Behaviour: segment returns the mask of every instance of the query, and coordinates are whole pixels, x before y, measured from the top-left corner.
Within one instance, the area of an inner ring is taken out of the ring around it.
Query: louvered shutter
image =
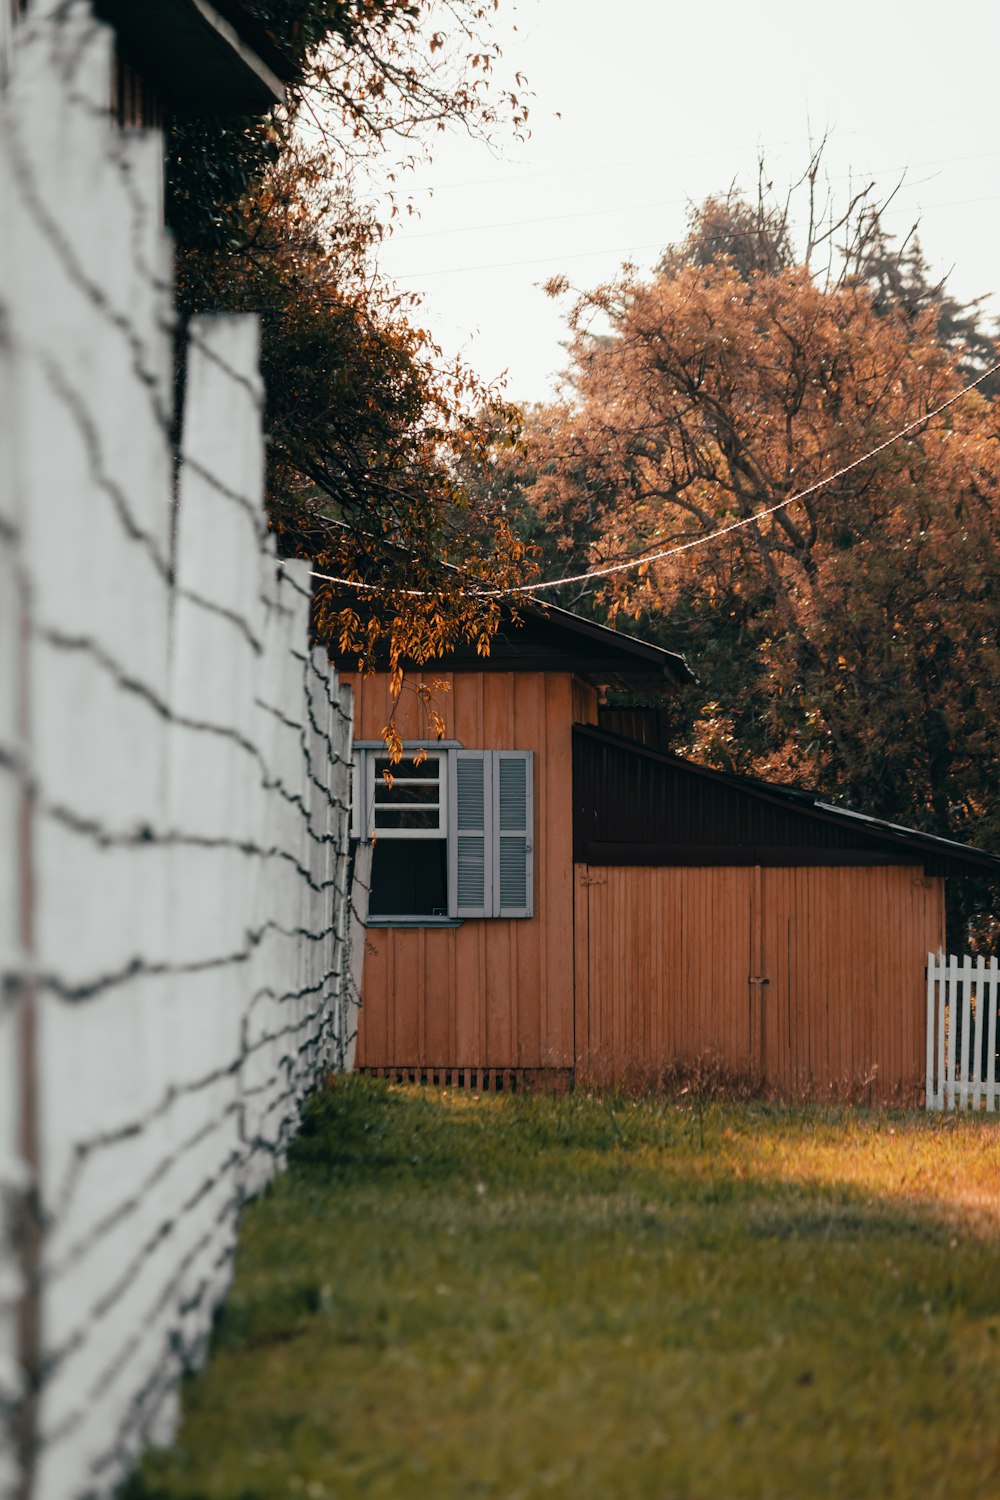
[[[456,917],[483,917],[493,915],[492,765],[490,752],[457,750],[450,753],[449,915]]]
[[[531,752],[494,751],[493,756],[494,870],[494,914],[500,917],[530,917],[533,913],[533,758]]]

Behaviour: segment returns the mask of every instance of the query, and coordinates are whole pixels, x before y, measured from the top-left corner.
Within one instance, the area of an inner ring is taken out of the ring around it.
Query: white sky
[[[949,288],[962,299],[1000,291],[1000,151],[995,138],[1000,112],[992,86],[1000,50],[1000,7],[995,0],[954,0],[944,7],[921,0],[844,0],[832,7],[809,6],[801,0],[717,0],[683,5],[629,0],[502,0],[497,29],[507,68],[525,73],[533,93],[530,141],[523,145],[503,142],[501,158],[459,136],[439,137],[433,163],[408,180],[420,216],[401,227],[381,252],[382,270],[424,297],[421,319],[449,354],[460,351],[488,381],[508,371],[507,395],[521,401],[547,399],[563,360],[560,307],[542,295],[539,283],[561,270],[579,287],[595,285],[629,257],[645,269],[685,231],[686,206],[741,180],[755,189],[758,151],[763,147],[774,183],[784,188],[806,165],[809,137],[830,131],[827,163],[836,192],[870,176],[887,192],[905,170],[908,182],[887,213],[887,227],[905,232],[919,215],[924,252],[937,275],[950,270]]]

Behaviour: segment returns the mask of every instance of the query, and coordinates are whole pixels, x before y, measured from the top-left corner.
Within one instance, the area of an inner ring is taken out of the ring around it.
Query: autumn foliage
[[[1000,600],[995,579],[1000,531],[1000,408],[974,390],[937,417],[921,421],[967,383],[966,345],[955,346],[940,325],[940,301],[887,303],[870,278],[856,272],[822,280],[767,235],[768,257],[736,257],[724,238],[705,256],[704,223],[718,203],[701,212],[688,243],[650,280],[633,274],[579,297],[570,315],[572,365],[566,402],[532,414],[528,466],[520,476],[528,522],[546,532],[550,569],[567,573],[693,542],[689,549],[569,591],[569,598],[684,651],[702,683],[689,700],[675,746],[711,764],[821,788],[861,809],[964,841],[1000,848],[1000,744],[995,727],[1000,665]],[[711,532],[779,504],[847,466],[916,420],[911,434],[804,498],[702,545]]]
[[[168,214],[176,239],[181,316],[220,310],[255,313],[260,319],[269,434],[267,492],[270,519],[285,553],[311,557],[317,574],[312,621],[317,637],[366,668],[384,662],[399,676],[404,659],[421,663],[463,641],[485,652],[500,615],[495,595],[526,575],[526,549],[497,506],[473,492],[472,480],[488,473],[494,455],[517,442],[518,414],[458,361],[445,359],[412,299],[399,296],[374,273],[372,253],[401,206],[393,199],[381,217],[358,189],[357,166],[372,154],[401,164],[427,148],[423,133],[453,123],[486,137],[497,128],[523,129],[525,106],[515,94],[490,87],[497,50],[488,33],[494,0],[447,0],[442,4],[392,0],[247,0],[248,8],[295,70],[287,109],[263,121],[172,121],[168,133]]]

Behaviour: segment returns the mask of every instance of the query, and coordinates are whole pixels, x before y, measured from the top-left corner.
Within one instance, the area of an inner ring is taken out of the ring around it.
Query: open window
[[[533,915],[533,761],[532,752],[472,750],[407,746],[402,761],[392,766],[384,746],[363,745],[355,750],[354,835],[374,840],[369,918],[372,923],[440,924],[470,918],[524,918]]]

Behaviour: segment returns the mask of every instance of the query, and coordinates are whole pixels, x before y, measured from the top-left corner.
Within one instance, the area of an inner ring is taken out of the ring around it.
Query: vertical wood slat
[[[590,990],[591,986],[589,942],[589,883],[587,867],[576,865],[574,869],[574,1026],[575,1030],[573,1062],[577,1068],[591,1052],[590,1027]]]
[[[977,959],[975,969],[975,1031],[973,1053],[973,1071],[972,1108],[978,1113],[982,1100],[984,1062],[982,1040],[986,1001],[985,961],[981,954]]]
[[[759,865],[754,867],[751,879],[750,908],[750,972],[748,979],[751,1020],[751,1043],[752,1071],[762,1078],[767,1068],[766,1039],[762,965],[763,961],[763,898],[761,869]]]
[[[938,1071],[937,1092],[939,1109],[947,1108],[947,982],[944,953],[940,949],[937,954],[936,967],[938,1040],[937,1045]]]
[[[986,988],[988,1015],[986,1072],[986,1110],[992,1113],[996,1107],[996,1044],[998,993],[998,979],[1000,975],[996,956],[990,957]]]
[[[969,1088],[972,1010],[971,1011],[972,988],[972,961],[970,955],[965,955],[962,964],[961,981],[961,1047],[959,1089],[959,1106],[965,1110],[969,1105]]]
[[[934,955],[929,952],[927,957],[926,984],[926,1109],[931,1110],[939,1109],[941,1105],[935,1084],[936,1036],[936,1021],[935,1008],[937,993],[937,968]],[[940,1078],[940,1064],[936,1075]]]
[[[956,1047],[956,1020],[958,1005],[957,960],[955,955],[949,955],[945,973],[943,990],[944,1002],[947,1008],[947,1058],[945,1096],[945,1107],[949,1110],[955,1109]]]

